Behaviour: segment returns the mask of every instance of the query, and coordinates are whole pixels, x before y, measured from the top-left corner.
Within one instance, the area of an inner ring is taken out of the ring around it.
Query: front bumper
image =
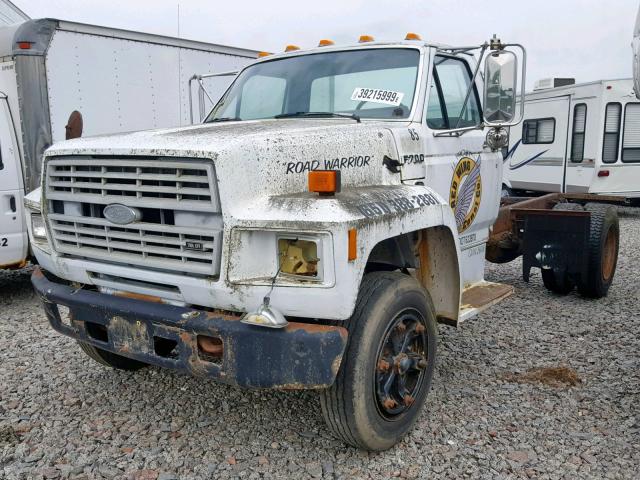
[[[285,329],[277,330],[243,324],[236,318],[188,308],[77,289],[48,279],[40,268],[36,268],[32,276],[34,288],[42,299],[47,317],[53,328],[60,333],[111,352],[147,363],[196,375],[209,377],[225,383],[254,388],[297,389],[326,388],[334,382],[347,341],[347,330],[341,327],[290,322]],[[206,361],[199,351],[197,339],[198,334],[222,339],[223,353],[219,362]],[[156,346],[159,338],[163,342],[176,342],[171,355],[158,351]],[[58,305],[69,307],[71,321],[69,325],[62,323]],[[97,323],[107,336],[101,340],[91,333]]]

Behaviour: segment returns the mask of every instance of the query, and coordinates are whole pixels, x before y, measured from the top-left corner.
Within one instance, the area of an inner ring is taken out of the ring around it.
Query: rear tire
[[[148,366],[148,364],[109,352],[84,342],[78,341],[81,350],[91,358],[102,365],[105,366],[116,369],[130,371],[136,371]]]
[[[619,247],[619,223],[617,211],[614,207],[602,204],[590,203],[585,205],[585,209],[591,213],[591,223],[588,247],[587,273],[586,278],[582,278],[578,284],[578,290],[582,295],[593,298],[601,298],[607,295],[616,270]]]
[[[549,269],[541,269],[543,283],[546,289],[560,295],[567,295],[575,288],[575,284],[567,274],[558,274],[555,270]]]
[[[412,277],[396,272],[373,272],[364,276],[353,315],[344,325],[349,331],[348,344],[334,385],[320,393],[323,415],[328,426],[336,436],[352,446],[368,450],[381,451],[392,447],[412,428],[424,405],[434,372],[437,335],[434,307],[427,291]]]

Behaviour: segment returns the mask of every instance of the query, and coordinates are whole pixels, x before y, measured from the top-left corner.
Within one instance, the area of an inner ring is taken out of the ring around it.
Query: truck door
[[[13,62],[0,64],[0,268],[18,265],[27,257],[27,239],[23,216],[23,197],[24,193],[20,160],[20,156],[16,142],[15,132],[9,105],[9,99],[5,93],[6,81],[11,81],[13,77]],[[11,65],[11,69],[5,69],[6,65]]]
[[[509,149],[505,158],[504,173],[506,184],[517,190],[528,190],[546,192],[561,192],[563,187],[569,118],[570,96],[562,96],[549,98],[525,101],[525,115],[521,126],[511,128]]]
[[[489,228],[497,216],[501,186],[502,154],[491,152],[483,147],[486,133],[481,130],[471,130],[459,135],[438,136],[439,131],[456,128],[477,126],[482,122],[479,92],[474,85],[465,110],[463,105],[472,77],[471,66],[461,56],[435,55],[427,88],[426,113],[420,128],[420,144],[424,153],[425,183],[436,190],[451,206],[456,220],[463,257],[463,280],[466,285],[482,280],[484,272],[485,243],[488,237]]]
[[[595,161],[597,154],[601,129],[597,124],[596,101],[592,98],[587,99],[574,99],[571,106],[569,123],[570,127],[567,145],[567,151],[564,176],[565,180],[564,193],[587,193],[595,172]]]

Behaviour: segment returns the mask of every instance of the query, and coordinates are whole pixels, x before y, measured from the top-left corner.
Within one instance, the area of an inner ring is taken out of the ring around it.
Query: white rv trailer
[[[41,157],[45,149],[54,143],[69,138],[156,128],[185,126],[191,123],[190,92],[202,96],[201,84],[191,86],[190,78],[203,72],[239,69],[257,57],[257,51],[149,34],[51,19],[38,19],[0,28],[0,268],[14,268],[22,266],[29,255],[27,230],[23,217],[23,195],[39,186]],[[208,95],[197,104],[198,110],[206,110],[208,102],[217,100],[227,88],[233,77],[212,77],[204,80]],[[197,111],[195,118],[202,118],[202,111]]]
[[[556,82],[538,82],[536,86],[543,87],[526,95],[524,119],[522,125],[511,129],[509,147],[505,155],[504,181],[503,192],[524,191],[578,193],[587,193],[622,196],[637,201],[640,197],[640,104],[634,95],[632,78],[558,86]]]

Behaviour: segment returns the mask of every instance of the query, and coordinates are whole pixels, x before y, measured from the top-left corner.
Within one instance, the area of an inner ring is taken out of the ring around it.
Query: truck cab
[[[490,229],[498,215],[502,174],[501,148],[507,144],[506,127],[516,124],[516,92],[524,78],[524,62],[497,38],[476,47],[455,48],[425,42],[412,33],[402,42],[380,43],[364,35],[356,45],[338,47],[326,41],[306,52],[292,46],[280,55],[264,55],[241,71],[201,125],[73,140],[52,146],[44,156],[41,199],[29,199],[29,224],[44,224],[44,235],[32,239],[39,265],[32,278],[53,328],[78,340],[83,351],[99,362],[116,368],[137,369],[150,363],[250,388],[318,389],[328,427],[347,443],[376,451],[391,447],[410,429],[426,399],[435,362],[438,321],[455,325],[511,294],[511,287],[483,281],[485,251]],[[479,74],[484,64],[485,86]]]

